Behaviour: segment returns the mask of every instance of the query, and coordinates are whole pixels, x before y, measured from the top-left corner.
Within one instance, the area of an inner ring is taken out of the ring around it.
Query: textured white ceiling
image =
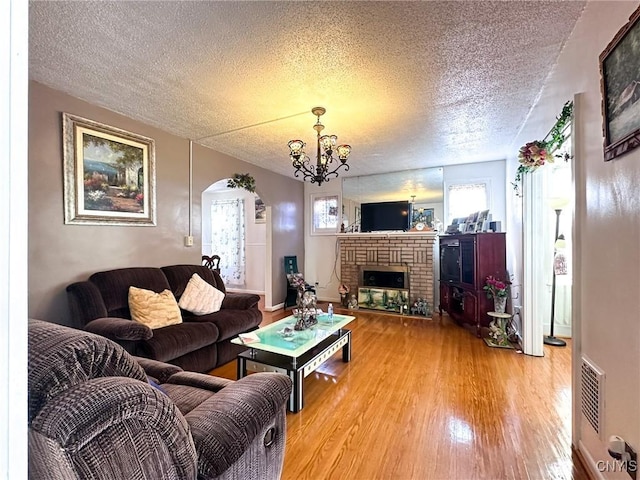
[[[579,1],[311,2],[204,2],[30,2],[30,77],[39,82],[246,161],[286,175],[293,175],[286,142],[294,137],[314,143],[312,106],[320,105],[328,109],[323,119],[327,132],[353,147],[348,176],[506,158],[516,146],[511,145],[585,4]]]

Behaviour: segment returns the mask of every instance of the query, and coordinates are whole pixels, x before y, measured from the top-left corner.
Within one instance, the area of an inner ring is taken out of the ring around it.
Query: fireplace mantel
[[[409,269],[410,301],[414,302],[419,298],[425,299],[434,310],[434,249],[439,233],[430,231],[423,232],[342,233],[338,235],[340,247],[341,275],[342,283],[347,284],[352,292],[358,292],[361,266],[405,266]]]
[[[362,239],[380,237],[386,238],[393,237],[403,238],[406,237],[418,237],[433,238],[435,243],[435,238],[437,238],[439,234],[433,231],[418,232],[410,231],[408,232],[373,232],[361,233],[357,232],[349,233],[341,233],[337,234],[338,238],[364,238]]]

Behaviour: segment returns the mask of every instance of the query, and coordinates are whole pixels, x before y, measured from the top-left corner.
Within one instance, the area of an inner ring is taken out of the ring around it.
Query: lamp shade
[[[292,140],[288,142],[288,145],[290,149],[291,156],[296,157],[300,157],[303,153],[303,149],[306,143],[300,140]]]
[[[329,152],[332,151],[335,146],[337,142],[337,136],[333,135],[325,135],[321,137],[320,138],[320,143],[325,152]]]
[[[550,207],[554,210],[561,210],[565,208],[569,203],[570,199],[566,197],[553,197],[549,198],[549,203]]]
[[[346,161],[351,151],[351,147],[350,145],[342,144],[337,147],[337,153],[340,160]]]

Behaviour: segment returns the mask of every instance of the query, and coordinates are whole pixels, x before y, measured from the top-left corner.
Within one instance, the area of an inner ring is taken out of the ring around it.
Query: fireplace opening
[[[360,285],[366,287],[373,287],[399,289],[408,289],[409,285],[408,278],[408,269],[403,266],[366,266],[360,266]]]

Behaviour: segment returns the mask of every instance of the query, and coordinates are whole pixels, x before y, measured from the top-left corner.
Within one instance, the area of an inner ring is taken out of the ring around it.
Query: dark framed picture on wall
[[[63,113],[65,224],[124,225],[156,226],[155,202],[155,143],[152,139],[70,114]]]
[[[629,22],[623,26],[600,56],[600,64],[602,99],[604,145],[604,160],[609,161],[634,149],[640,145],[640,69],[640,12],[640,6],[631,16]]]

